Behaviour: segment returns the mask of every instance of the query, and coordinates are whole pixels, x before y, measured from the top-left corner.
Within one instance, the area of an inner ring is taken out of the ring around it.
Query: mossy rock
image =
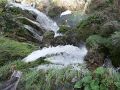
[[[108,44],[111,44],[109,40],[109,39],[102,37],[99,35],[94,35],[90,36],[88,39],[87,37],[86,43],[88,46],[94,48],[95,47],[104,46],[108,46]]]
[[[117,21],[111,21],[106,23],[102,26],[101,27],[101,32],[100,32],[102,36],[108,37],[116,31],[120,31],[120,23]]]
[[[25,43],[21,43],[13,40],[7,39],[9,38],[0,37],[0,67],[2,65],[3,67],[4,64],[14,60],[16,60],[20,58],[22,58],[29,54],[30,53],[34,50],[35,50],[36,47],[33,45]]]
[[[60,26],[60,28],[58,32],[59,33],[65,34],[67,31],[71,30],[71,28],[67,26]]]
[[[48,12],[48,16],[51,16],[49,17],[54,18],[61,14],[64,10],[65,12],[65,8],[56,6],[55,6],[51,8],[50,9]]]
[[[43,36],[43,42],[45,46],[47,46],[51,45],[52,42],[54,38],[54,32],[52,31],[46,31]]]
[[[77,38],[80,39],[84,40],[85,41],[89,36],[97,34],[100,34],[101,30],[100,30],[102,23],[103,25],[106,19],[104,16],[99,15],[99,13],[96,13],[89,16],[89,17],[81,21],[77,27],[77,31],[76,29],[77,34]]]

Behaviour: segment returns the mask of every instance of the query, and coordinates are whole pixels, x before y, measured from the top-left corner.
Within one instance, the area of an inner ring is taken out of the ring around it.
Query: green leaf
[[[99,90],[99,81],[95,80],[92,80],[90,84],[92,90]]]
[[[83,82],[79,81],[75,83],[74,88],[81,88],[82,87],[82,83]]]
[[[115,82],[116,87],[120,89],[120,82]]]
[[[91,82],[92,80],[92,76],[87,76],[83,78],[82,77],[82,82],[84,82],[86,84]]]
[[[108,89],[105,85],[101,84],[100,85],[100,90],[108,90]]]
[[[102,67],[100,67],[95,70],[95,74],[100,75],[101,75],[105,73],[105,69]]]
[[[84,89],[85,90],[91,90],[90,86],[88,85],[86,85]]]

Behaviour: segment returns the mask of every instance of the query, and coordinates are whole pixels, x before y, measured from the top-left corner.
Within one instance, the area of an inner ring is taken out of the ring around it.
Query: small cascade
[[[42,57],[45,57],[45,60],[50,62],[56,66],[56,65],[60,65],[58,66],[62,65],[65,66],[78,64],[82,64],[85,56],[87,54],[87,50],[85,46],[84,46],[80,48],[70,45],[66,45],[64,46],[58,46],[54,47],[44,48],[40,50],[35,51],[33,52],[25,58],[24,57],[23,61],[28,62],[32,62]],[[50,64],[49,66],[51,66]]]
[[[42,41],[43,37],[44,36],[41,36],[37,33],[35,29],[30,26],[26,25],[24,25],[24,28],[31,32],[33,34],[34,38],[38,40],[38,41]]]
[[[27,10],[31,12],[36,15],[36,20],[39,24],[39,27],[44,30],[49,31],[54,31],[55,32],[55,36],[59,35],[60,34],[57,34],[57,30],[58,32],[59,28],[56,22],[55,22],[48,17],[46,15],[35,8],[28,4],[21,4],[23,3],[19,4],[21,3],[9,2],[8,6],[9,5],[11,7],[18,7],[22,9],[23,10]]]
[[[60,14],[60,17],[63,17],[61,16],[72,14],[72,11],[68,10],[65,11]]]

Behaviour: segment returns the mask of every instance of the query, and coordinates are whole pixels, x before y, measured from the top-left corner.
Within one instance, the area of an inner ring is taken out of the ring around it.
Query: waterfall
[[[75,46],[70,45],[66,45],[64,46],[58,46],[54,47],[44,48],[40,50],[35,51],[33,52],[25,58],[22,60],[26,62],[31,62],[36,60],[40,58],[41,57],[46,57],[45,59],[46,61],[50,61],[50,62],[55,64],[66,65],[64,66],[74,64],[83,63],[84,56],[87,54],[87,50],[85,46],[84,46],[80,48],[79,48]]]
[[[49,67],[54,67],[54,68],[58,67],[62,68],[60,67],[70,66],[68,65],[75,67],[73,68],[77,68],[78,63],[79,64],[83,64],[85,62],[83,61],[86,54],[87,54],[87,50],[85,46],[82,46],[79,48],[75,46],[71,45],[67,45],[63,46],[60,46],[44,48],[40,50],[37,50],[33,52],[22,60],[25,62],[32,62],[38,60],[40,58],[44,57],[45,59],[43,60],[48,61],[52,64],[46,64],[38,66],[39,69],[44,67],[48,68],[47,67],[51,68]],[[45,31],[54,31],[55,35],[56,36],[61,34],[58,34],[57,32],[59,29],[58,25],[52,20],[43,13],[38,10],[30,5],[28,4],[20,3],[10,2],[9,5],[11,7],[17,7],[23,9],[21,10],[25,10],[29,11],[36,16],[36,20],[34,21],[28,19],[23,17],[25,19],[33,23],[33,25],[35,25]],[[36,30],[33,29],[35,28],[27,25],[24,25],[24,27],[30,31],[34,36],[37,40],[42,40],[42,37],[38,34],[37,34]],[[71,14],[72,12],[68,10],[67,11],[62,13],[61,16],[63,16],[67,14]]]
[[[42,41],[43,37],[44,36],[40,36],[37,32],[34,31],[37,31],[33,28],[27,25],[24,25],[24,29],[25,28],[33,34],[34,38],[38,40],[38,41]]]
[[[59,28],[56,22],[55,22],[48,17],[46,15],[35,8],[28,4],[22,4],[13,2],[9,2],[10,7],[17,7],[22,9],[23,10],[27,10],[33,13],[37,16],[36,19],[36,20],[39,24],[39,27],[47,31],[54,31],[55,35],[56,36],[60,35],[56,32],[60,29]]]

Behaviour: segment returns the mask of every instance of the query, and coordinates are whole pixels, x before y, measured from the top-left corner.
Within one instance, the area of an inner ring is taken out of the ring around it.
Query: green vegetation
[[[37,60],[37,61],[26,63],[18,59],[19,60],[9,61],[9,63],[7,62],[4,66],[0,67],[0,73],[1,71],[0,76],[0,83],[4,81],[9,79],[12,73],[12,66],[15,65],[16,66],[16,70],[19,70],[23,72],[24,73],[30,71],[30,68],[33,68],[43,63],[50,63],[48,62],[47,62],[42,59]]]
[[[69,44],[74,45],[78,45],[81,41],[85,41],[88,49],[88,58],[90,58],[86,62],[87,65],[84,66],[80,65],[79,70],[73,70],[73,67],[69,66],[65,68],[59,69],[56,68],[47,70],[37,70],[37,67],[42,64],[47,64],[51,63],[49,62],[44,61],[44,58],[40,58],[40,59],[33,62],[26,63],[21,60],[33,51],[37,49],[37,46],[30,44],[36,42],[32,36],[32,34],[23,27],[23,24],[31,25],[35,28],[38,28],[35,26],[30,24],[27,20],[23,19],[17,19],[17,17],[22,16],[26,17],[32,20],[35,20],[36,16],[35,16],[31,13],[27,11],[22,11],[21,9],[17,8],[5,8],[6,0],[0,0],[0,84],[4,82],[9,79],[12,73],[12,66],[15,65],[17,70],[23,71],[23,75],[18,86],[18,90],[62,90],[64,87],[64,90],[69,90],[73,88],[75,89],[86,90],[120,90],[120,73],[113,70],[114,69],[99,67],[102,66],[105,59],[105,56],[109,56],[110,59],[115,67],[120,67],[120,20],[119,15],[120,9],[119,5],[118,0],[105,0],[105,3],[99,3],[95,4],[96,2],[91,3],[96,5],[89,6],[90,12],[87,17],[80,21],[79,25],[75,28],[70,28],[65,26],[61,26],[59,32],[63,34],[63,36],[54,37],[54,32],[50,31],[45,32],[43,35],[43,41],[39,43],[39,44],[44,47],[47,43],[47,46],[53,46]],[[64,8],[56,7],[55,8],[51,8],[51,10],[49,10],[48,15],[53,18],[55,17],[63,11],[65,10]],[[52,3],[57,3],[57,0],[53,0],[55,1]],[[22,41],[26,42],[28,43],[22,43],[24,42]],[[72,16],[70,19],[72,20]],[[97,0],[92,0],[95,1]]]
[[[88,28],[92,26],[90,25],[96,24],[94,25],[99,25],[103,24],[103,23],[105,20],[106,19],[98,14],[94,14],[90,16],[86,19],[80,22],[80,25],[79,23],[78,28]]]
[[[113,65],[117,67],[120,66],[120,32],[116,32],[111,36],[110,41],[111,39],[111,46],[109,47],[110,49],[111,57]]]
[[[37,48],[33,45],[25,43],[21,43],[13,40],[7,39],[9,38],[0,37],[0,66],[2,66],[6,63],[19,59],[22,59],[23,58],[34,50]]]
[[[90,72],[84,75],[84,77],[77,82],[76,83],[74,87],[75,88],[83,89],[82,88],[85,90],[119,90],[120,88],[120,77],[119,73],[115,72],[111,69],[107,69],[102,67],[97,68],[94,72]]]
[[[103,45],[106,46],[110,43],[109,39],[102,37],[98,35],[93,35],[89,37],[86,41],[87,45],[91,47],[98,47]]]
[[[66,26],[60,26],[60,28],[58,32],[58,33],[62,33],[63,34],[70,30],[71,30],[71,28]]]
[[[0,4],[2,5],[2,4],[7,2],[7,0],[0,0]]]
[[[24,76],[21,80],[21,84],[25,84],[24,85],[21,89],[22,90],[22,89],[29,90],[34,90],[32,89],[37,90],[58,90],[59,88],[63,88],[63,87],[67,89],[69,89],[73,88],[73,84],[74,85],[71,81],[74,77],[79,78],[81,77],[82,73],[77,71],[78,70],[72,70],[72,67],[66,67],[68,68],[61,69],[53,68],[55,69],[50,69],[46,71],[42,70],[36,71],[32,71],[32,70],[28,72],[26,72]]]

